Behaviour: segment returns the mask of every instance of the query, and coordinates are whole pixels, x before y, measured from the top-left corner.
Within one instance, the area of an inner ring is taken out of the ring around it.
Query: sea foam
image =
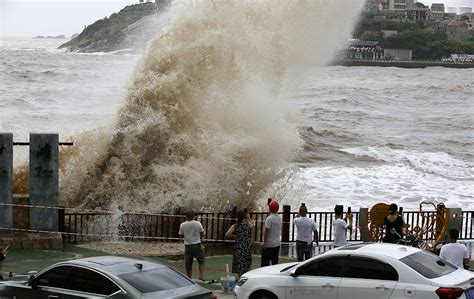
[[[278,191],[266,189],[273,183],[288,174],[288,166],[301,146],[297,118],[281,95],[283,90],[298,79],[296,69],[301,66],[326,64],[347,39],[364,1],[329,1],[272,1],[179,1],[168,10],[166,18],[169,23],[149,44],[145,54],[136,67],[115,126],[108,132],[94,136],[78,136],[75,140],[76,147],[63,154],[64,168],[60,189],[61,197],[67,205],[94,207],[116,206],[126,210],[160,211],[178,206],[200,209],[224,210],[234,205],[254,207],[257,198],[275,195]]]

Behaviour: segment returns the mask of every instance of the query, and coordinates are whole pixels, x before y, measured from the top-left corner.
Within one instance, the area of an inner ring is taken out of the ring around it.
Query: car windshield
[[[400,261],[406,264],[422,275],[427,278],[432,279],[446,275],[457,270],[457,267],[448,262],[441,259],[437,256],[427,252],[421,251],[416,253],[412,254],[401,259]]]
[[[188,286],[194,283],[179,273],[172,269],[167,267],[162,268],[119,275],[119,277],[127,282],[142,293],[148,293],[160,291],[182,287]]]

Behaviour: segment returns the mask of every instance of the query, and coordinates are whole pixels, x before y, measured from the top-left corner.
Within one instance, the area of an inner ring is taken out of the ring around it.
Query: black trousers
[[[270,265],[270,260],[273,266],[274,265],[278,264],[278,262],[280,246],[277,247],[273,247],[269,248],[267,247],[263,248],[262,252],[261,263],[261,267],[268,266]]]

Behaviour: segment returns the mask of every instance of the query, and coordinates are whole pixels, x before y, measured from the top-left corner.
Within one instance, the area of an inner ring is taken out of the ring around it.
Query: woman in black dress
[[[396,243],[398,240],[403,238],[403,230],[404,222],[402,217],[397,213],[398,207],[396,204],[391,204],[389,207],[389,215],[384,218],[385,232],[385,236],[382,242],[391,243]],[[396,233],[391,233],[394,228]]]
[[[239,277],[246,272],[248,272],[250,269],[252,261],[251,248],[251,231],[254,226],[254,222],[248,218],[248,213],[244,210],[238,212],[237,219],[237,223],[231,226],[227,232],[226,231],[226,236],[229,238],[235,239],[235,245],[233,254],[232,267],[232,273],[235,273],[239,275]]]

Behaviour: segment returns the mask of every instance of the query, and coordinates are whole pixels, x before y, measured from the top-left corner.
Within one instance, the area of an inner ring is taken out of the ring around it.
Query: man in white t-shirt
[[[457,243],[459,236],[459,231],[456,229],[451,229],[448,233],[448,241],[449,243],[442,246],[440,252],[440,257],[453,264],[461,268],[464,268],[464,265],[469,265],[470,260],[469,257],[469,253],[465,245]]]
[[[282,220],[278,213],[279,208],[279,204],[276,200],[272,200],[268,206],[270,214],[265,221],[265,227],[263,244],[261,262],[261,267],[270,265],[270,261],[273,265],[278,264],[279,252],[281,243],[280,239],[281,235]]]
[[[203,248],[201,244],[201,240],[204,236],[204,230],[200,222],[195,220],[195,213],[192,211],[188,211],[186,214],[186,222],[181,223],[180,227],[179,232],[180,237],[184,238],[185,251],[184,255],[186,270],[188,277],[192,279],[192,269],[193,259],[196,258],[198,262],[199,266],[199,279],[205,282],[204,275],[204,263],[205,259],[204,252]]]
[[[334,246],[337,247],[343,246],[348,244],[346,239],[347,229],[351,230],[352,228],[352,213],[347,213],[345,219],[343,219],[343,206],[341,205],[336,205],[335,209],[335,219],[332,224],[333,228]],[[346,220],[348,220],[350,224],[347,224]]]
[[[297,261],[303,261],[312,257],[313,255],[313,241],[315,242],[317,247],[319,244],[319,235],[317,229],[317,224],[312,218],[308,218],[307,215],[308,211],[304,203],[299,207],[299,212],[297,216],[294,220],[294,223],[297,229],[296,243]]]

